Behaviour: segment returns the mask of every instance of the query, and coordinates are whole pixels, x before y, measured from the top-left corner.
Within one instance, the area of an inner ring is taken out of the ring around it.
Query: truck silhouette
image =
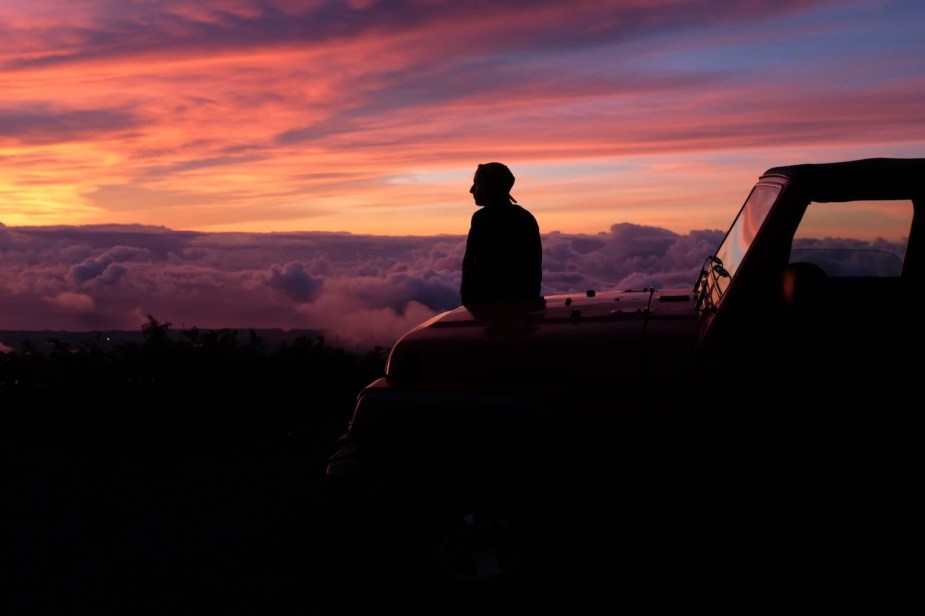
[[[629,568],[657,538],[711,534],[718,539],[696,544],[709,553],[764,562],[810,545],[832,571],[869,571],[892,532],[900,540],[914,486],[920,486],[917,424],[920,404],[922,319],[918,298],[922,283],[925,204],[925,159],[877,158],[842,162],[780,166],[761,173],[713,254],[704,255],[702,270],[689,287],[623,289],[550,296],[538,303],[511,303],[445,312],[410,330],[392,347],[385,375],[360,392],[353,416],[326,468],[331,492],[340,502],[354,502],[378,522],[395,558],[445,585],[468,592],[499,588],[553,569],[567,570],[607,543]],[[789,567],[811,567],[805,559],[790,558]]]

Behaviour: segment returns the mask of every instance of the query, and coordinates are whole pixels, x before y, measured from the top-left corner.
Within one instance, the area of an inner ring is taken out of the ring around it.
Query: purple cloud
[[[217,234],[192,233],[134,226],[22,228],[0,226],[4,258],[0,265],[0,330],[56,329],[78,331],[109,329],[138,330],[149,314],[178,328],[258,328],[317,329],[329,332],[326,337],[342,345],[388,346],[414,325],[442,311],[458,307],[461,257],[465,236],[403,237],[319,233]],[[544,295],[638,287],[690,288],[705,257],[714,251],[724,235],[720,230],[697,230],[682,234],[656,227],[619,222],[606,233],[582,234],[550,233],[544,236]],[[802,239],[795,248],[840,255],[840,248],[867,246],[893,252],[900,249],[883,239],[860,245],[856,239]]]
[[[136,128],[139,122],[134,114],[128,111],[119,109],[72,109],[58,105],[54,106],[40,103],[28,108],[0,108],[0,142],[5,139],[37,145],[75,141]]]
[[[309,303],[314,300],[322,286],[323,278],[312,275],[301,262],[291,262],[281,266],[275,265],[271,266],[268,275],[267,286],[280,292],[295,301],[301,303]]]
[[[0,318],[0,330],[65,329],[79,331],[98,329],[139,329],[149,314],[178,328],[247,328],[322,329],[342,344],[390,346],[402,333],[434,314],[457,306],[464,236],[369,236],[331,233],[217,234],[178,232],[165,229],[110,225],[103,227],[0,227],[5,257],[0,269],[0,300],[6,308]],[[683,235],[663,229],[623,223],[612,226],[611,232],[592,235],[549,233],[545,238],[543,293],[583,292],[590,288],[620,288],[637,282],[644,285],[691,284],[704,256],[713,250],[722,236],[719,231],[698,231]]]

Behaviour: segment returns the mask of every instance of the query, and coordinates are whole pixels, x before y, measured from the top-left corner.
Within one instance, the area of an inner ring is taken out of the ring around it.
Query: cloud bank
[[[269,328],[325,330],[328,339],[345,346],[390,346],[401,334],[429,317],[459,305],[460,270],[465,244],[465,236],[381,236],[315,232],[258,234],[189,232],[135,225],[68,227],[0,227],[0,330],[139,330],[149,314],[175,328]],[[723,236],[719,230],[703,230],[680,234],[660,228],[621,222],[598,234],[551,233],[544,236],[544,294],[583,292],[589,289],[691,286],[705,256],[712,253]]]

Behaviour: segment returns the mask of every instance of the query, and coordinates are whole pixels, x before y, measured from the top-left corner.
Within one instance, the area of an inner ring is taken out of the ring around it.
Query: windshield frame
[[[773,182],[759,181],[752,189],[715,253],[706,260],[694,289],[698,297],[698,307],[713,311],[719,306],[737,272],[745,259],[755,239],[763,227],[771,210],[783,191],[783,185]]]

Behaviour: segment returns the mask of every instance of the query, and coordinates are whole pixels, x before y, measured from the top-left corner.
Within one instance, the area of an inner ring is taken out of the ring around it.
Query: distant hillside
[[[128,343],[141,343],[143,339],[142,329],[129,331],[95,331],[81,332],[48,330],[24,331],[0,330],[0,349],[16,349],[27,342],[39,350],[56,345],[65,344],[76,348],[85,345],[95,345],[104,350]],[[291,330],[275,329],[238,329],[230,331],[236,331],[238,340],[243,343],[250,339],[251,331],[262,341],[268,351],[272,351],[284,344],[289,343],[302,337],[313,338],[323,337],[327,343],[337,345],[336,336],[319,329],[295,329]],[[172,340],[183,339],[183,329],[169,329],[168,334]],[[229,331],[227,330],[200,330],[204,333],[208,331]]]

